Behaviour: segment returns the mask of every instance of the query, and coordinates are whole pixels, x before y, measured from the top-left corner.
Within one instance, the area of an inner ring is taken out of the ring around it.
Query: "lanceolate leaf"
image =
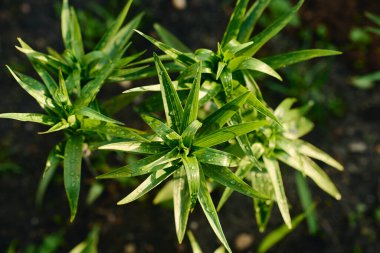
[[[175,145],[181,137],[179,134],[169,127],[166,124],[155,118],[151,117],[147,115],[141,115],[142,118],[165,143],[170,146]]]
[[[70,27],[71,33],[70,31],[71,39],[71,45],[74,56],[78,59],[82,58],[84,54],[84,49],[82,39],[81,31],[77,16],[75,12],[74,8],[70,8]]]
[[[200,170],[200,187],[198,197],[198,199],[200,203],[208,221],[209,222],[211,227],[216,235],[228,251],[228,252],[232,253],[232,250],[231,250],[225,237],[216,211],[210,195],[207,188],[206,181],[206,180],[203,174],[202,170]]]
[[[234,174],[235,174],[235,176],[241,179],[242,179],[253,169],[253,165],[251,163],[247,164],[244,164],[244,165],[240,163],[238,168]],[[219,201],[217,208],[218,211],[221,211],[220,210],[234,191],[232,188],[227,187],[223,192],[222,196]]]
[[[0,113],[0,118],[12,119],[20,121],[33,122],[45,125],[52,126],[56,123],[56,120],[47,115],[36,113],[2,113],[1,115]]]
[[[125,124],[121,122],[113,119],[104,115],[97,111],[91,108],[87,107],[83,107],[74,111],[76,112],[74,113],[81,115],[97,120],[114,124],[124,125]]]
[[[254,42],[250,48],[246,50],[247,51],[243,54],[247,56],[252,56],[268,41],[273,37],[279,33],[291,20],[296,12],[298,11],[302,4],[303,4],[304,0],[300,0],[288,13],[286,13],[275,21],[263,31],[258,34],[259,35],[254,36],[252,41]]]
[[[198,130],[202,125],[198,120],[195,120],[183,131],[182,136],[181,134],[183,144],[187,147],[191,147],[192,144],[195,138],[196,133]]]
[[[13,72],[11,68],[7,66],[7,67],[15,79],[25,91],[29,93],[40,105],[43,108],[54,108],[54,104],[52,99],[49,97],[49,93],[45,87],[44,85],[32,78],[22,74],[21,73]]]
[[[314,162],[309,158],[304,156],[298,157],[292,157],[284,153],[279,153],[275,155],[281,161],[286,164],[304,173],[309,177],[323,190],[338,200],[341,200],[341,195],[327,174]],[[298,160],[301,159],[303,167],[301,169]]]
[[[317,49],[309,49],[307,50],[301,50],[273,56],[262,59],[262,61],[269,65],[274,69],[285,67],[289,65],[319,57],[338,55],[342,53],[338,51],[329,50]]]
[[[197,116],[199,108],[199,96],[201,77],[202,64],[200,61],[198,68],[197,73],[194,79],[193,84],[186,102],[183,115],[181,128],[181,132],[185,130],[185,128],[189,126],[193,121],[197,119]]]
[[[259,112],[275,121],[277,124],[281,125],[279,121],[278,120],[268,108],[261,102],[258,99],[253,93],[249,93],[249,96],[247,100],[247,104],[248,104],[254,108]],[[244,86],[240,85],[234,91],[238,94],[246,94],[246,93],[248,90]]]
[[[206,118],[203,122],[202,133],[207,133],[207,131],[212,130],[214,126],[217,129],[221,128],[224,124],[226,124],[228,120],[230,120],[233,115],[239,110],[248,98],[250,94],[248,90],[247,92],[243,94],[231,101],[226,104]]]
[[[247,196],[255,198],[259,198],[268,199],[268,196],[265,195],[255,190],[238,177],[229,169],[225,167],[213,166],[207,165],[202,166],[205,175],[213,179],[223,185],[241,193]]]
[[[37,206],[41,206],[43,198],[45,194],[47,187],[54,175],[57,168],[60,164],[62,160],[63,159],[59,157],[58,149],[59,151],[59,145],[61,144],[59,144],[51,150],[48,156],[43,174],[40,180],[36,196],[36,202]]]
[[[312,158],[317,159],[341,171],[343,170],[343,166],[334,159],[329,155],[323,151],[311,144],[301,140],[296,140],[295,143],[299,152],[304,155]]]
[[[83,137],[79,135],[72,135],[68,140],[65,147],[64,158],[64,183],[70,207],[71,214],[70,216],[70,220],[72,223],[76,215],[79,197],[80,189],[81,172],[82,154],[83,141],[84,141]]]
[[[110,36],[110,40],[107,44],[106,43],[102,49],[102,50],[107,56],[115,62],[122,57],[123,54],[125,50],[128,46],[127,45],[130,39],[134,32],[134,29],[136,29],[141,21],[142,17],[143,17],[143,13],[142,13],[138,15],[133,19],[119,31],[118,32],[115,36]]]
[[[180,51],[187,53],[191,52],[191,50],[182,42],[175,36],[166,29],[160,25],[156,23],[155,25],[154,23],[154,28],[164,43]]]
[[[193,253],[203,253],[203,252],[200,247],[196,239],[191,231],[189,230],[187,233],[191,246],[192,250]]]
[[[269,123],[268,122],[268,121],[263,120],[261,121],[255,121],[251,122],[243,123],[236,125],[226,127],[216,130],[209,134],[201,136],[201,137],[195,140],[194,144],[195,146],[204,147],[209,147],[220,144],[227,141],[235,138],[239,136],[253,131]]]
[[[58,85],[49,73],[45,68],[44,66],[37,62],[33,61],[32,60],[32,65],[43,81],[51,96],[55,101],[54,95],[55,96]]]
[[[182,243],[186,229],[187,225],[188,218],[191,206],[191,202],[190,198],[189,187],[187,181],[185,168],[183,166],[174,172],[173,177],[173,194],[174,214],[176,230],[177,237],[179,243]]]
[[[113,137],[117,137],[130,139],[137,140],[147,141],[147,139],[140,135],[141,133],[137,130],[112,124],[93,119],[84,119],[81,125],[81,126],[80,130],[85,131],[92,131],[102,135],[108,135]]]
[[[270,233],[263,239],[258,248],[258,253],[264,253],[266,252],[276,244],[280,241],[294,229],[303,221],[305,217],[305,213],[303,213],[298,215],[292,220],[291,225],[292,228],[290,230],[287,226],[283,225],[276,229]]]
[[[68,0],[63,0],[63,2],[61,14],[61,24],[62,38],[66,49],[67,48],[71,48],[71,31],[70,24],[71,20],[70,13],[70,8],[68,2]]]
[[[156,155],[152,155],[125,166],[104,174],[97,177],[99,179],[111,178],[115,178],[132,177],[146,174],[154,172],[168,167],[168,164],[171,165],[171,162],[179,159],[178,152],[175,148],[174,150],[166,153],[161,153]]]
[[[42,132],[39,132],[39,134],[46,134],[59,131],[66,129],[70,127],[70,125],[67,121],[63,120],[64,121],[61,121],[52,126],[51,128],[46,131]]]
[[[62,72],[67,73],[71,71],[69,66],[67,66],[65,62],[63,62],[56,58],[50,55],[47,55],[36,51],[32,49],[32,48],[19,38],[18,39],[19,43],[20,41],[21,47],[17,47],[16,45],[16,48],[23,53],[31,60],[35,61],[43,65],[46,65],[52,67],[57,70],[61,68]]]
[[[245,16],[244,21],[241,25],[239,31],[238,41],[242,43],[249,41],[255,26],[261,15],[270,2],[272,0],[257,0],[247,12]]]
[[[179,132],[181,128],[181,123],[183,116],[183,109],[180,100],[173,84],[164,66],[157,55],[154,54],[155,59],[155,63],[157,70],[161,87],[162,98],[163,100],[166,117],[169,127],[172,127],[174,131]]]
[[[284,221],[286,225],[290,228],[291,228],[291,220],[289,212],[289,209],[287,201],[283,184],[282,179],[281,173],[277,160],[272,159],[264,156],[264,163],[265,165],[273,185],[274,190],[277,203]]]
[[[177,166],[172,166],[174,167],[171,167],[154,172],[144,181],[132,192],[126,197],[118,202],[117,204],[120,205],[126,204],[131,202],[139,198],[157,186],[174,173],[178,168]]]
[[[126,152],[142,154],[161,154],[166,151],[169,151],[167,146],[164,145],[160,142],[154,142],[132,141],[118,141],[120,142],[115,142],[103,145],[99,147],[99,149],[110,150],[124,151]]]
[[[158,41],[151,37],[142,33],[142,32],[136,30],[136,32],[148,40],[158,48],[171,57],[175,60],[181,63],[186,66],[190,66],[196,62],[193,58],[169,46],[163,43]]]
[[[221,166],[231,167],[235,167],[238,165],[239,159],[239,158],[229,153],[222,151],[210,148],[200,148],[193,152],[192,154],[197,157],[198,161],[202,163],[204,163]]]
[[[81,91],[80,95],[75,104],[77,107],[88,106],[95,98],[105,81],[111,73],[113,71],[114,65],[109,59],[108,63],[104,65],[102,69],[101,70],[97,72],[96,78],[90,81],[85,85]]]
[[[278,80],[282,81],[282,79],[280,75],[270,66],[263,62],[257,59],[253,58],[247,58],[238,65],[237,68],[238,70],[242,70],[246,69],[260,72],[264,73],[278,79]]]
[[[195,156],[183,156],[182,159],[183,164],[186,171],[187,179],[189,187],[190,198],[191,202],[191,209],[195,206],[198,195],[200,184],[200,168],[197,160]]]
[[[123,24],[131,5],[133,1],[134,0],[129,0],[125,5],[123,9],[117,18],[112,24],[111,26],[106,32],[101,39],[95,49],[97,49],[101,50],[103,47],[111,42],[113,37],[115,36]]]
[[[250,0],[238,0],[235,7],[234,11],[231,16],[230,20],[222,40],[221,46],[224,47],[227,43],[233,39],[236,39],[239,33],[242,23],[243,23],[247,5],[249,1]]]

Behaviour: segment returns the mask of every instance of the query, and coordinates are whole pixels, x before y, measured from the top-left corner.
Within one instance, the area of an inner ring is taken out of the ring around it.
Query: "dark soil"
[[[324,24],[328,31],[327,40],[345,53],[341,56],[335,57],[327,83],[323,87],[322,94],[333,94],[344,102],[344,116],[336,117],[331,114],[321,122],[317,122],[315,131],[307,137],[309,141],[331,154],[345,166],[343,174],[330,168],[325,169],[337,185],[343,196],[342,201],[336,201],[310,183],[314,198],[318,205],[317,209],[320,232],[313,236],[308,234],[306,223],[302,224],[270,252],[380,252],[380,116],[380,85],[368,90],[360,90],[350,85],[349,81],[352,76],[380,69],[380,37],[374,37],[371,45],[359,49],[349,41],[349,31],[353,26],[361,27],[370,23],[362,16],[366,10],[380,15],[380,5],[375,1],[342,1],[315,0],[306,2],[301,12],[302,27],[288,29],[280,36],[294,45],[303,45],[298,36],[300,29],[315,30],[320,23]],[[187,240],[182,246],[177,243],[174,228],[174,221],[171,210],[150,204],[154,195],[126,206],[116,206],[116,202],[130,191],[130,187],[106,181],[106,192],[91,206],[86,206],[84,200],[90,184],[95,180],[85,169],[79,213],[73,225],[68,222],[69,212],[61,178],[57,177],[49,189],[42,208],[37,209],[34,203],[35,193],[49,149],[61,138],[59,134],[45,136],[37,135],[43,128],[33,124],[26,124],[14,121],[2,120],[0,124],[0,167],[9,168],[0,170],[0,252],[4,252],[11,241],[16,240],[21,249],[26,245],[39,243],[47,234],[65,230],[65,241],[59,252],[66,252],[86,237],[92,226],[97,223],[102,225],[98,252],[116,253],[149,252],[191,252]],[[4,66],[7,63],[18,70],[33,74],[27,60],[14,47],[17,43],[16,37],[21,37],[37,50],[43,50],[49,45],[61,49],[59,18],[54,7],[54,1],[42,0],[1,0],[0,5],[0,112],[36,112],[40,110],[34,102],[9,75]],[[156,1],[141,0],[136,2],[135,11],[143,9],[147,12],[147,20],[161,23],[193,48],[215,48],[217,39],[221,38],[231,10],[230,1],[202,0],[189,1],[186,10],[176,10],[169,1],[160,0]],[[258,231],[253,215],[251,199],[234,194],[230,202],[222,209],[220,216],[227,238],[237,252],[254,252],[263,237]],[[190,225],[205,252],[212,252],[218,244],[198,205],[191,219]],[[292,206],[291,212],[293,216],[302,212],[294,184],[292,170],[284,171],[288,198]],[[268,232],[282,224],[278,210],[274,209]],[[242,236],[253,241],[238,251]],[[143,30],[154,35],[148,21]],[[278,95],[270,99],[275,107],[278,102]],[[87,4],[73,2],[84,8]],[[316,39],[310,47],[314,47],[318,43]],[[276,45],[271,46],[276,52]],[[213,196],[219,198],[218,192]]]

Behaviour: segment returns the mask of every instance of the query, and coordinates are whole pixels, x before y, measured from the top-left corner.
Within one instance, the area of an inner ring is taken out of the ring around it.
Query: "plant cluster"
[[[46,113],[1,113],[0,117],[43,124],[51,127],[41,134],[63,131],[65,138],[52,149],[48,157],[41,184],[40,200],[49,181],[59,166],[63,163],[63,179],[73,221],[77,212],[81,181],[82,159],[96,149],[121,151],[145,156],[139,160],[120,168],[109,171],[97,177],[118,179],[147,175],[146,179],[134,190],[117,204],[124,204],[134,201],[166,180],[166,184],[158,195],[173,199],[175,224],[179,243],[184,239],[189,215],[199,202],[213,230],[226,249],[231,252],[220,223],[217,212],[235,190],[254,199],[256,218],[261,232],[265,229],[274,203],[278,206],[285,223],[290,229],[292,224],[282,178],[285,169],[280,169],[279,162],[285,163],[313,180],[318,186],[336,199],[340,199],[340,194],[327,175],[311,158],[320,160],[331,166],[341,170],[342,166],[327,154],[299,138],[311,131],[313,124],[304,117],[310,107],[292,108],[295,100],[287,97],[274,111],[266,104],[257,81],[266,75],[282,80],[276,69],[317,57],[340,54],[336,51],[317,49],[295,51],[259,59],[256,53],[289,23],[302,5],[302,0],[259,33],[254,33],[254,26],[271,0],[259,0],[250,5],[248,0],[238,0],[223,37],[216,50],[204,49],[191,50],[167,30],[159,25],[154,26],[162,41],[157,40],[137,30],[143,14],[123,25],[132,1],[128,1],[121,13],[93,49],[86,51],[83,45],[80,25],[77,19],[75,10],[64,0],[62,10],[62,35],[65,48],[62,54],[50,48],[47,53],[37,52],[21,40],[19,50],[25,54],[40,77],[40,81],[15,71],[8,67],[15,79],[38,103]],[[113,118],[114,114],[129,104],[132,98],[147,93],[152,93],[136,110],[152,131],[144,131],[127,127],[121,122]],[[141,80],[158,75],[159,84],[136,87],[103,103],[96,99],[104,84],[125,81]],[[144,53],[128,54],[132,42],[131,37],[136,31],[164,53],[143,59]],[[226,188],[216,209],[209,191],[218,186]]]

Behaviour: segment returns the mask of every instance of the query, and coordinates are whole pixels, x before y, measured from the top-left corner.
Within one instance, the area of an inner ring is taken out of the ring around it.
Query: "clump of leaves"
[[[173,194],[176,229],[179,242],[182,242],[185,233],[189,212],[193,209],[198,199],[211,226],[220,240],[221,240],[227,249],[229,247],[222,231],[216,211],[207,188],[206,176],[225,186],[251,197],[267,198],[262,194],[256,191],[235,175],[226,167],[234,167],[238,165],[239,158],[229,153],[211,147],[224,143],[236,137],[257,130],[269,123],[264,120],[258,120],[225,127],[224,126],[237,109],[242,106],[248,97],[249,92],[232,100],[210,115],[201,123],[197,118],[199,107],[199,95],[201,79],[201,62],[198,67],[196,76],[183,108],[177,93],[171,80],[158,56],[155,54],[155,62],[160,81],[161,91],[165,111],[166,123],[148,115],[141,115],[145,122],[151,127],[154,132],[149,141],[133,141],[113,142],[100,147],[100,149],[110,149],[150,155],[139,161],[97,177],[100,178],[109,178],[132,177],[146,174],[150,174],[148,178],[130,194],[117,204],[126,204],[140,197],[158,185],[173,174]]]
[[[100,141],[104,141],[112,137],[139,139],[144,139],[135,130],[121,126],[124,124],[103,114],[108,109],[99,104],[96,97],[104,83],[118,73],[141,54],[123,57],[124,53],[130,44],[130,38],[141,19],[141,14],[123,26],[123,23],[130,7],[132,1],[128,1],[118,18],[106,32],[93,51],[85,53],[83,46],[80,28],[74,9],[69,7],[68,1],[64,0],[62,11],[62,35],[65,47],[64,53],[60,54],[49,48],[49,54],[37,52],[20,39],[21,47],[17,47],[21,52],[25,53],[42,80],[41,82],[29,76],[17,72],[8,67],[10,72],[23,89],[36,100],[45,113],[0,113],[0,118],[8,118],[23,121],[33,122],[49,126],[49,130],[39,133],[44,134],[63,131],[65,136],[63,141],[57,144],[49,154],[37,198],[38,203],[42,200],[43,194],[49,181],[59,165],[63,162],[64,183],[71,210],[71,220],[74,219],[77,209],[80,188],[81,166],[84,144]]]

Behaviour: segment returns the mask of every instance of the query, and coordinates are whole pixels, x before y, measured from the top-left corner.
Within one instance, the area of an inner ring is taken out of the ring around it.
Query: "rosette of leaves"
[[[290,229],[291,227],[291,221],[288,204],[284,189],[281,170],[279,164],[281,162],[293,168],[304,176],[309,178],[324,191],[338,200],[342,197],[329,177],[313,159],[319,160],[330,166],[335,168],[340,171],[343,170],[343,166],[325,152],[300,138],[311,131],[314,125],[304,116],[308,111],[311,105],[307,105],[300,108],[291,108],[296,100],[291,98],[286,99],[275,109],[274,114],[280,122],[282,127],[276,124],[266,125],[262,131],[258,132],[253,136],[249,136],[256,158],[261,165],[262,170],[260,172],[247,158],[243,159],[235,173],[238,177],[247,179],[251,182],[254,189],[271,197],[276,201],[284,221]],[[256,218],[260,231],[264,231],[270,216],[274,201],[254,199]],[[231,188],[227,188],[224,192],[218,205],[218,210],[222,207],[233,191]]]
[[[256,80],[260,75],[265,74],[281,80],[280,76],[275,70],[286,66],[317,57],[340,54],[340,52],[329,50],[316,49],[295,51],[259,59],[255,55],[266,43],[283,29],[292,19],[303,3],[303,0],[299,1],[290,11],[284,14],[262,31],[257,34],[253,35],[254,28],[258,20],[270,1],[266,0],[258,0],[251,7],[248,0],[238,0],[221,42],[218,45],[217,52],[207,49],[198,49],[193,52],[168,31],[159,25],[154,25],[163,42],[161,42],[141,32],[136,31],[165,53],[163,57],[166,61],[166,65],[171,71],[179,73],[176,83],[176,89],[186,89],[194,76],[198,63],[202,61],[202,78],[200,104],[204,104],[210,101],[219,107],[230,101],[232,97],[238,96],[250,91],[247,104],[255,109],[251,112],[262,118],[268,117],[279,124],[279,122],[265,103]],[[256,163],[256,159],[250,147],[252,144],[244,134],[238,140],[240,146],[252,162]],[[128,93],[150,91],[159,91],[159,85],[141,87],[127,91]],[[242,122],[240,112],[228,123],[232,125]],[[174,61],[168,62],[168,58]]]
[[[249,92],[234,98],[204,119],[202,124],[198,119],[200,86],[202,66],[199,62],[194,80],[183,108],[176,90],[164,66],[157,55],[154,55],[157,70],[166,119],[166,123],[154,117],[147,115],[142,115],[143,120],[154,130],[154,135],[150,137],[148,141],[121,141],[112,142],[100,147],[100,149],[116,150],[148,155],[148,156],[136,162],[97,177],[100,178],[111,178],[132,177],[149,174],[146,180],[141,183],[138,187],[117,204],[130,203],[148,192],[170,177],[173,176],[173,198],[176,229],[179,242],[182,242],[185,232],[189,214],[198,200],[212,228],[225,247],[231,252],[222,230],[217,214],[207,187],[207,177],[221,184],[248,196],[256,198],[266,198],[265,194],[261,194],[248,185],[232,172],[228,167],[236,167],[239,161],[238,157],[215,147],[239,136],[257,130],[269,123],[265,120],[256,120],[230,126],[225,125],[249,97]]]
[[[51,127],[46,131],[40,134],[45,134],[60,131],[64,132],[64,140],[55,146],[50,153],[47,160],[45,169],[38,192],[37,202],[41,202],[45,190],[57,167],[63,162],[64,183],[71,211],[71,222],[75,218],[80,190],[81,166],[84,144],[91,144],[95,142],[104,141],[114,138],[128,138],[144,140],[139,131],[124,127],[122,123],[104,115],[105,110],[113,113],[120,109],[120,104],[116,108],[108,108],[115,104],[109,101],[103,106],[98,103],[96,96],[106,81],[130,62],[136,59],[137,55],[122,58],[128,46],[130,37],[140,21],[141,15],[122,27],[124,20],[132,1],[128,2],[114,23],[107,31],[94,50],[85,54],[78,22],[73,8],[69,8],[67,0],[64,0],[62,12],[62,32],[65,48],[65,52],[61,55],[51,50],[49,55],[34,51],[24,42],[20,40],[21,46],[20,50],[26,54],[42,81],[41,82],[31,77],[15,71],[8,67],[10,72],[23,89],[37,101],[45,113],[0,113],[0,118],[6,118],[43,124]],[[120,101],[117,96],[115,101]],[[120,103],[125,106],[125,101]]]

